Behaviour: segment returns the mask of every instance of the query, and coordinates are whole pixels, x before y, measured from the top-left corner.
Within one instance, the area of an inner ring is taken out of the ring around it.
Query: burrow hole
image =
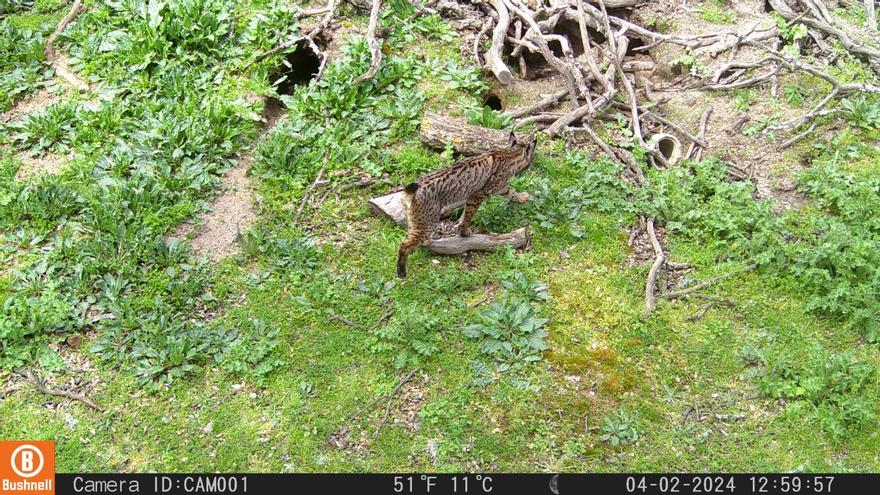
[[[297,86],[308,84],[317,74],[320,67],[320,58],[312,50],[305,41],[300,41],[295,45],[295,49],[284,57],[279,65],[269,74],[269,80],[276,88],[276,92],[280,95],[292,95]]]
[[[501,99],[494,93],[489,93],[484,100],[483,105],[493,110],[498,111],[503,111],[503,105]]]
[[[635,56],[641,53],[635,50],[646,45],[641,38],[635,37],[630,38],[626,53],[626,56],[630,57]]]

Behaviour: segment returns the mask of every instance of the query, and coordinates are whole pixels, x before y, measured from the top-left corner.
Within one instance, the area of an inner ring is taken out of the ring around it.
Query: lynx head
[[[510,131],[508,145],[510,151],[514,151],[518,154],[516,166],[518,172],[524,170],[530,166],[534,160],[537,141],[535,134],[531,134],[522,138],[517,138],[513,132]]]

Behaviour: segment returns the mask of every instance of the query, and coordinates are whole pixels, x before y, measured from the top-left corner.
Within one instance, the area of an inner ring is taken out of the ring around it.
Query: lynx
[[[536,141],[534,135],[520,142],[511,131],[508,147],[494,150],[476,156],[465,158],[446,168],[429,173],[405,187],[403,202],[407,209],[408,233],[398,250],[397,275],[401,278],[407,277],[407,262],[409,253],[427,242],[443,211],[466,200],[465,207],[458,227],[460,236],[471,236],[470,224],[474,214],[484,200],[493,195],[502,195],[517,203],[524,203],[530,198],[528,194],[515,191],[508,184],[508,180],[529,167],[534,160]]]

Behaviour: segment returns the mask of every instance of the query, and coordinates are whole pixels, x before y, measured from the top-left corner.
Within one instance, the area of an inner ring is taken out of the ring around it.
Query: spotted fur
[[[410,252],[429,241],[434,228],[439,221],[444,210],[450,206],[467,200],[459,225],[459,233],[463,236],[471,235],[470,224],[474,214],[484,200],[495,194],[505,196],[519,204],[528,200],[528,194],[515,191],[507,185],[510,178],[528,168],[534,160],[536,142],[534,137],[519,142],[514,134],[510,133],[509,146],[505,149],[496,149],[483,154],[463,159],[447,168],[429,173],[405,187],[403,200],[407,211],[408,233],[398,250],[397,275],[402,278],[406,277],[408,256]]]

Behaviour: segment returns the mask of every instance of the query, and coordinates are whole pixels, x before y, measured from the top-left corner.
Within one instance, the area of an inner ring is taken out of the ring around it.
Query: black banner
[[[730,494],[832,494],[853,495],[875,493],[880,486],[880,475],[874,474],[558,474],[470,474],[57,474],[57,494],[231,495],[303,493],[315,494],[440,495],[498,495],[517,494],[540,495],[597,494],[601,495]]]

